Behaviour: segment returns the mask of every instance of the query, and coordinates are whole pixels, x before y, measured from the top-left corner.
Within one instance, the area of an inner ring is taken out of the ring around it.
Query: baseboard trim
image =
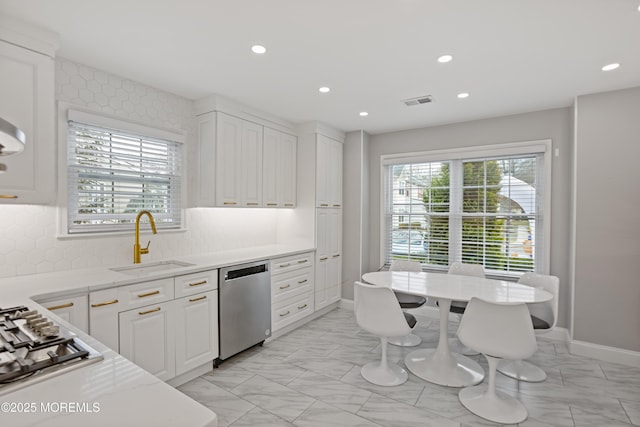
[[[351,311],[354,311],[354,301],[352,300],[342,298],[338,303],[338,307],[344,309]]]
[[[581,341],[573,340],[568,343],[572,354],[589,357],[609,362],[621,364],[634,367],[640,367],[640,352],[606,346]]]

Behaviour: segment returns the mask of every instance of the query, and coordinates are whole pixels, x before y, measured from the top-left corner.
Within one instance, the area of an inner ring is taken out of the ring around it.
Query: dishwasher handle
[[[268,262],[261,263],[247,266],[239,266],[238,268],[230,269],[224,273],[224,281],[229,281],[263,273],[268,273],[269,269],[268,266],[269,266]]]

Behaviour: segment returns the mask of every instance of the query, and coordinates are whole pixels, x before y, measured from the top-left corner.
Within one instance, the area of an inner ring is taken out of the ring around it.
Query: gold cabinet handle
[[[292,207],[295,205],[293,204],[285,204],[285,207]]]
[[[155,312],[157,312],[161,310],[161,307],[157,307],[155,308],[150,310],[144,311],[139,312],[139,315],[144,315],[149,314]]]
[[[330,205],[328,204],[320,204],[321,207],[327,207]]]
[[[224,205],[236,205],[236,202],[224,202]]]
[[[157,291],[147,292],[149,293],[138,294],[138,298],[143,298],[151,296],[160,294],[160,290],[155,290]]]
[[[267,206],[277,206],[277,203],[267,203]]]
[[[300,310],[308,307],[308,304],[305,304],[301,306],[296,307]]]
[[[284,290],[282,289],[286,289],[290,287],[290,284],[288,284],[284,286],[280,286],[279,289]]]
[[[292,263],[288,263],[284,264],[280,264],[279,266],[280,268],[284,268],[290,266],[291,264]]]
[[[246,205],[249,206],[257,206],[260,204],[253,202],[247,202]]]
[[[340,257],[340,254],[336,254],[332,255],[332,258],[335,258]]]
[[[341,205],[339,204],[333,204],[333,207],[341,207]]]
[[[116,299],[109,301],[100,303],[92,304],[91,307],[94,308],[110,305],[115,304],[116,304],[120,301],[117,299]]]
[[[189,283],[189,286],[192,287],[202,285],[207,283],[207,280],[203,280],[203,281],[193,283]]]
[[[290,311],[285,312],[287,313],[279,314],[280,317],[284,317],[290,314]]]
[[[8,195],[2,194],[1,196],[0,194],[0,199],[16,199],[19,197],[16,195]]]
[[[189,300],[190,302],[194,302],[206,299],[207,298],[206,294],[205,296],[197,297],[199,298],[194,298]]]
[[[57,310],[65,308],[73,307],[75,303],[71,302],[69,303],[67,303],[50,307],[48,307],[48,310],[53,311],[53,310]]]
[[[303,260],[296,261],[299,263],[297,264],[300,264],[305,263],[309,261],[306,259]]]
[[[320,260],[321,261],[327,260],[329,258],[327,257],[321,257]]]
[[[299,283],[297,284],[302,284],[307,282],[309,280],[305,279],[297,282]]]

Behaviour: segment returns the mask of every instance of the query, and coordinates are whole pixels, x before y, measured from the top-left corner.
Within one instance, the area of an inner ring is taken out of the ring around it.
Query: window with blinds
[[[428,268],[446,270],[453,261],[483,265],[488,273],[499,276],[516,276],[525,271],[542,271],[545,233],[543,229],[544,185],[544,153],[537,152],[476,158],[464,158],[464,154],[457,152],[455,158],[433,161],[387,161],[385,167],[385,264],[397,259],[418,260]]]
[[[142,210],[151,211],[158,229],[181,228],[181,143],[175,141],[69,120],[68,125],[68,213],[67,223],[68,233],[110,232],[134,229],[136,214]]]

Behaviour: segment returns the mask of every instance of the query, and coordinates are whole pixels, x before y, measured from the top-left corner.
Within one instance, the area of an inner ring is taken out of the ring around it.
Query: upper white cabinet
[[[266,127],[260,124],[218,111],[198,115],[199,140],[197,161],[198,165],[197,187],[195,201],[195,206],[242,207],[296,207],[296,154],[297,138],[292,135]]]
[[[297,137],[269,128],[264,128],[263,145],[262,190],[264,207],[285,207],[290,208],[296,206],[296,161]]]
[[[7,168],[5,173],[0,174],[0,204],[50,204],[56,201],[56,161],[54,109],[54,69],[53,48],[37,50],[41,45],[34,46],[21,36],[25,33],[12,31],[3,27],[4,23],[0,19],[0,116],[25,132],[26,136],[25,150],[21,153],[0,158],[0,163],[5,164]]]
[[[316,144],[316,206],[325,208],[329,207],[334,208],[338,208],[342,206],[342,174],[343,144],[324,135],[318,133]]]

